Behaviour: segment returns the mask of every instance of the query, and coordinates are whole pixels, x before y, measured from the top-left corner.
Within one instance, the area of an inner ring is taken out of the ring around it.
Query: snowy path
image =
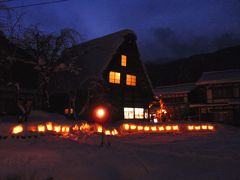
[[[0,141],[0,179],[59,179],[158,179],[223,179],[240,179],[240,129],[229,127],[219,129],[216,133],[192,133],[170,134],[161,134],[135,135],[120,137],[107,137],[107,140],[111,142],[111,147],[99,148],[100,135],[82,135],[77,138],[73,136],[73,140],[50,136],[43,136],[36,139],[9,139]]]

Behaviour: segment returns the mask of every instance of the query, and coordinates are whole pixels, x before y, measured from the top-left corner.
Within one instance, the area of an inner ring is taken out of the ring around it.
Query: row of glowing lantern
[[[168,125],[154,126],[144,125],[146,126],[141,125],[131,124],[123,124],[121,129],[125,131],[132,132],[168,132],[179,131],[180,129],[181,128],[177,125]],[[212,125],[187,125],[187,130],[192,131],[212,131],[214,130],[214,126]]]
[[[95,133],[93,132],[102,133],[102,130],[105,135],[117,135],[119,134],[117,130],[115,129],[109,130],[111,129],[103,129],[102,126],[101,126],[97,124],[92,125],[85,123],[83,123],[79,125],[75,124],[74,126],[64,125],[53,124],[52,122],[49,122],[45,124],[41,124],[33,126],[28,126],[26,129],[31,132],[45,133],[46,132],[52,132],[64,134],[68,134],[70,131],[75,132],[79,131],[85,133]],[[17,134],[22,133],[26,130],[25,129],[22,125],[18,125],[12,128],[12,134]]]
[[[119,135],[119,131],[116,129],[103,129],[101,125],[95,124],[91,125],[87,123],[83,123],[79,125],[70,126],[68,125],[62,125],[54,124],[51,122],[49,122],[45,124],[40,124],[35,126],[31,126],[27,127],[27,131],[42,133],[47,132],[52,132],[64,134],[68,134],[70,131],[73,132],[77,132],[79,131],[85,133],[102,133],[102,132],[106,135],[113,135],[111,136]],[[120,128],[121,131],[134,132],[165,132],[175,132],[180,131],[180,129],[184,126],[179,127],[179,125],[166,125],[156,126],[144,125],[128,124],[124,123]],[[187,128],[183,127],[189,131],[212,131],[215,129],[213,125],[187,125]],[[18,125],[12,128],[12,134],[18,134],[24,132],[25,128],[21,125]]]

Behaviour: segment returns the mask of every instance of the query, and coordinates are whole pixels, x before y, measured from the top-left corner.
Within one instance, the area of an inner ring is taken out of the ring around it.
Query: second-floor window
[[[213,88],[213,98],[215,99],[228,98],[232,98],[233,96],[233,87],[229,86],[230,87],[219,87]]]
[[[126,68],[127,64],[127,56],[125,55],[121,55],[121,66],[125,66]]]
[[[126,77],[126,85],[131,86],[136,86],[136,76],[135,75],[131,75],[127,74]]]
[[[112,83],[116,84],[120,84],[120,73],[118,72],[110,71],[109,74],[109,82]]]

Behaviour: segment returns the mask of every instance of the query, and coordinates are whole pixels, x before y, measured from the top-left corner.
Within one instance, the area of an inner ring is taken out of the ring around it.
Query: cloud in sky
[[[64,27],[70,27],[76,29],[85,36],[86,40],[94,38],[126,28],[134,30],[137,33],[139,45],[144,59],[149,59],[169,57],[177,57],[188,56],[195,53],[202,52],[206,52],[215,48],[222,47],[239,43],[240,19],[240,0],[153,0],[149,1],[143,0],[69,0],[67,2],[45,6],[40,6],[18,10],[26,13],[24,20],[25,25],[38,24],[45,30],[51,32],[55,32]],[[8,4],[13,5],[24,3],[38,2],[35,0],[23,0],[21,1],[14,1]]]

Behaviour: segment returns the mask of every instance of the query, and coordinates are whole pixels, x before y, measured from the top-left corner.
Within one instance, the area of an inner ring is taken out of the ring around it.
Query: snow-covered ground
[[[9,138],[5,140],[0,140],[0,179],[69,179],[149,179],[217,179],[240,179],[240,129],[229,126],[218,125],[216,132],[188,132],[176,133],[154,134],[131,134],[119,137],[110,136],[106,137],[107,144],[104,148],[99,147],[100,140],[101,136],[96,134],[90,135],[81,133],[72,135],[68,137],[48,136],[39,136],[38,138],[24,139],[16,139]],[[9,124],[1,122],[1,129]]]

